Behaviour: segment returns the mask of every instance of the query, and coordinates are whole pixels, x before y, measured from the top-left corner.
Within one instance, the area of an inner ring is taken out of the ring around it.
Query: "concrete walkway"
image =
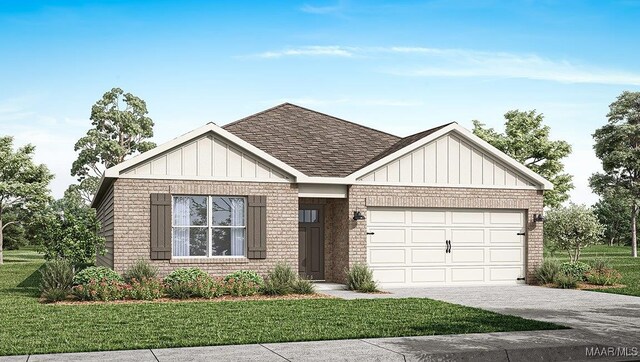
[[[548,321],[573,327],[569,330],[516,332],[349,340],[303,342],[143,350],[0,357],[0,362],[67,361],[128,361],[135,362],[158,361],[414,361],[521,361],[640,360],[640,298],[611,294],[571,290],[565,290],[520,285],[516,286],[449,287],[415,289],[389,289],[390,294],[359,294],[327,286],[321,292],[348,299],[361,298],[388,298],[425,297],[527,318]]]

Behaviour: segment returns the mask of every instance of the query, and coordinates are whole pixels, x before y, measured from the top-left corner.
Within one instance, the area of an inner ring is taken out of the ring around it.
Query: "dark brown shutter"
[[[266,259],[266,197],[267,196],[248,196],[247,229],[247,257],[250,259]]]
[[[172,230],[171,207],[171,194],[161,194],[153,193],[149,196],[151,197],[150,208],[151,208],[150,217],[151,236],[150,257],[153,260],[171,260],[171,241]]]

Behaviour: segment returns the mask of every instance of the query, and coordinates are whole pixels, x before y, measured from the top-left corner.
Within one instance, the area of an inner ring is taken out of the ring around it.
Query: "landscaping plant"
[[[372,293],[378,291],[377,284],[373,279],[373,274],[367,265],[363,264],[356,264],[346,271],[347,279],[347,286],[349,290],[352,290],[365,293]]]
[[[124,281],[122,277],[112,269],[105,267],[97,267],[93,266],[82,270],[77,273],[74,278],[73,281],[75,285],[84,285],[88,284],[92,281],[97,282],[110,282],[114,281],[116,282],[123,283]]]
[[[269,272],[265,281],[265,284],[261,291],[268,295],[286,295],[292,293],[294,285],[298,279],[297,273],[292,270],[292,268],[285,264],[278,263],[273,270]]]
[[[557,250],[565,251],[569,256],[571,262],[575,262],[579,260],[581,250],[585,247],[598,242],[601,238],[603,234],[604,228],[600,223],[595,215],[588,206],[571,204],[567,207],[561,207],[548,211],[546,215],[544,229],[544,241],[545,247],[552,251]]]
[[[573,274],[568,274],[560,273],[556,278],[555,283],[558,288],[565,289],[575,289],[577,286],[580,279],[576,278]]]
[[[123,276],[125,281],[129,283],[134,279],[140,282],[146,280],[153,279],[157,278],[158,268],[150,264],[148,261],[140,259],[127,269]]]
[[[560,265],[560,270],[562,274],[569,275],[579,281],[583,281],[586,280],[585,273],[591,270],[591,265],[581,262],[565,262]]]
[[[554,283],[557,277],[561,272],[560,263],[555,260],[545,260],[540,267],[535,270],[535,276],[539,283],[543,284],[547,284]]]
[[[233,296],[249,296],[254,295],[260,291],[264,286],[256,283],[250,278],[238,278],[226,276],[225,280],[225,288],[228,293]]]
[[[214,294],[223,293],[217,284],[214,285],[213,278],[199,268],[178,268],[169,274],[164,280],[165,293],[171,298],[184,299],[195,297],[205,297],[210,298],[214,296]],[[215,292],[211,290],[215,288]]]
[[[313,294],[316,292],[315,287],[311,280],[301,277],[299,277],[293,285],[292,289],[293,293],[298,294]]]
[[[613,269],[602,269],[598,270],[594,269],[585,274],[587,281],[592,284],[604,286],[610,286],[618,284],[622,278],[621,274],[617,270]]]
[[[136,300],[152,300],[161,298],[164,294],[164,287],[160,280],[153,278],[144,278],[140,280],[133,278],[128,282],[128,285],[125,290],[125,295],[123,296],[127,299]]]
[[[239,270],[229,274],[225,278],[225,282],[231,279],[235,279],[236,281],[241,280],[244,282],[249,281],[253,282],[256,286],[262,287],[264,284],[264,280],[257,272],[249,270]]]
[[[74,273],[71,263],[66,260],[60,259],[55,259],[45,263],[43,267],[40,269],[41,281],[40,289],[42,297],[48,302],[54,302],[64,300],[71,291],[73,285]]]
[[[72,288],[72,294],[82,301],[111,301],[124,299],[128,294],[130,286],[121,281],[114,279],[105,279],[101,280],[91,279],[89,282],[77,285]]]

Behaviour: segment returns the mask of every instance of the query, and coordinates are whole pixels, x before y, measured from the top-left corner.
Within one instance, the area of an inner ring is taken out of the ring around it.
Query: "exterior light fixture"
[[[534,222],[544,222],[545,220],[544,216],[542,215],[544,214],[534,214]]]
[[[362,220],[366,219],[364,215],[359,211],[354,211],[354,213],[353,220],[358,221],[358,220]]]

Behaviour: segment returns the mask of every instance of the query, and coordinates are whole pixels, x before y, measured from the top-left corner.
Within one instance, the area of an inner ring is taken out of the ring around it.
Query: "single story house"
[[[122,272],[139,258],[151,261],[163,275],[178,267],[199,267],[213,275],[224,275],[237,269],[249,269],[265,274],[278,263],[285,263],[312,279],[343,282],[345,269],[357,263],[367,263],[382,287],[533,282],[533,272],[543,259],[543,192],[553,184],[453,122],[403,138],[308,109],[286,103],[220,127],[210,123],[111,168],[105,172],[92,206],[97,209],[108,251],[97,263]]]

